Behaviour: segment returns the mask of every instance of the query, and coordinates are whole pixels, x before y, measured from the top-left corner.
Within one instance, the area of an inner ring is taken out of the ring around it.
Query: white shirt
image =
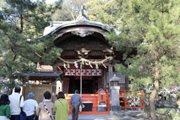
[[[38,107],[38,104],[36,100],[30,99],[29,99],[24,102],[24,106],[23,109],[27,116],[30,116],[34,114],[34,110],[35,112]]]
[[[24,106],[24,97],[23,96],[21,97],[21,101],[20,102],[20,97],[21,95],[18,93],[13,93],[15,94],[11,94],[9,97],[10,103],[11,115],[20,115],[21,109],[19,108]]]
[[[5,116],[0,116],[0,120],[11,120]]]

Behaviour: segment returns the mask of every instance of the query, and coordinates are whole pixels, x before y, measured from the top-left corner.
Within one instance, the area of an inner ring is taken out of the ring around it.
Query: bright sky
[[[46,3],[53,3],[58,0],[46,0]],[[35,1],[37,0],[33,0],[31,1]]]
[[[58,0],[46,0],[46,3],[53,3]]]

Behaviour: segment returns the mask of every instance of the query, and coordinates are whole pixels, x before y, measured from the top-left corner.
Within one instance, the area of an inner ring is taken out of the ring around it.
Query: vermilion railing
[[[110,95],[109,90],[106,90],[106,101],[107,111],[97,111],[98,103],[98,94],[84,94],[80,95],[82,96],[82,101],[85,102],[91,102],[93,103],[92,110],[93,111],[83,111],[78,114],[109,114],[110,110]],[[128,106],[128,103],[130,103],[134,102],[132,101],[129,102],[127,98],[123,97],[125,95],[128,93],[132,93],[131,91],[127,90],[120,90],[119,93],[120,91],[119,96],[120,100],[119,102],[121,106],[121,109],[126,109],[124,110],[131,109],[139,109],[137,108],[143,109],[143,100],[140,100],[141,106]],[[73,94],[65,94],[65,98],[66,98],[69,104],[70,112],[69,114],[72,114],[71,110],[70,99]],[[145,94],[142,92],[137,95],[142,96]]]
[[[110,110],[110,103],[109,105],[110,101],[109,96],[109,92],[107,92],[106,97],[106,101],[107,111],[97,111],[98,105],[98,94],[83,94],[81,95],[83,103],[84,102],[92,102],[93,103],[92,106],[92,111],[83,111],[78,114],[109,114]],[[71,110],[70,99],[73,94],[65,94],[65,98],[68,102],[70,111],[69,114],[72,114]]]

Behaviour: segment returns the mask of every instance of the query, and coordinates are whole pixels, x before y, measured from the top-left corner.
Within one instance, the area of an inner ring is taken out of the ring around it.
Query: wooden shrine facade
[[[77,20],[73,21],[54,21],[51,26],[50,26],[45,29],[44,36],[52,35],[56,37],[52,41],[56,47],[62,48],[63,51],[59,57],[51,66],[47,65],[41,65],[37,68],[41,73],[24,73],[28,78],[30,80],[37,84],[36,85],[42,86],[46,84],[50,85],[48,90],[51,89],[52,95],[52,100],[55,101],[55,97],[58,91],[62,91],[66,94],[67,98],[73,94],[76,89],[82,92],[82,96],[85,96],[84,100],[91,99],[89,100],[94,102],[93,111],[97,111],[97,91],[100,89],[107,91],[109,90],[109,81],[111,77],[115,74],[121,78],[118,83],[121,90],[128,90],[128,85],[129,83],[128,78],[122,75],[115,71],[114,66],[116,63],[120,64],[124,64],[123,59],[123,51],[119,51],[114,50],[105,37],[105,34],[110,32],[109,27],[101,23],[93,21],[88,20],[84,15],[80,15]],[[108,112],[110,110],[109,105],[109,95],[107,95],[106,102]],[[38,89],[41,93],[48,89],[41,89],[40,89],[36,87],[37,91]],[[30,88],[25,88],[25,91],[29,91],[29,89]],[[43,66],[46,66],[43,70]],[[34,90],[32,87],[30,90]]]
[[[122,90],[128,90],[128,79],[123,75],[121,75],[114,70],[114,65],[117,63],[123,63],[123,52],[119,52],[115,51],[105,38],[105,34],[109,32],[109,27],[101,23],[89,20],[81,16],[75,21],[66,22],[62,22],[54,21],[52,25],[53,27],[60,26],[52,32],[48,33],[48,35],[52,33],[57,35],[56,39],[53,41],[55,46],[59,47],[63,49],[63,51],[53,67],[55,72],[63,71],[63,81],[60,83],[58,88],[65,93],[74,93],[74,90],[77,89],[80,91],[80,77],[81,77],[80,73],[82,73],[82,93],[90,94],[95,93],[101,88],[108,89],[109,85],[109,79],[115,74],[122,79],[118,82]],[[82,64],[82,71],[79,69]]]

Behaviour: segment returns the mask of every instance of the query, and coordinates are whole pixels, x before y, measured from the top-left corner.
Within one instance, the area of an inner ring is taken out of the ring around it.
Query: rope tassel
[[[96,65],[96,69],[99,69],[99,67],[97,63]]]

